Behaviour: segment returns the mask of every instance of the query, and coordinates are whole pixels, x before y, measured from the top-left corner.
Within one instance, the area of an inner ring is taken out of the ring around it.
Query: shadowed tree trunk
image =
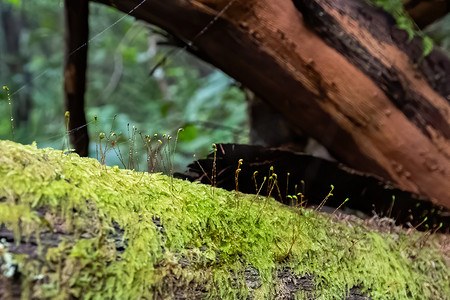
[[[86,81],[87,52],[88,30],[88,0],[79,0],[75,1],[69,0],[64,0],[65,22],[65,53],[64,76],[64,92],[66,111],[70,111],[70,119],[69,123],[70,137],[71,144],[75,147],[75,151],[82,156],[88,156],[88,150],[89,140],[84,109],[84,97]]]
[[[190,45],[190,50],[240,81],[282,114],[293,129],[299,129],[320,142],[339,160],[356,169],[373,173],[396,182],[401,188],[427,196],[437,203],[450,209],[450,191],[447,186],[450,181],[450,84],[450,62],[440,50],[434,49],[429,56],[423,57],[422,41],[417,38],[410,41],[406,33],[396,28],[395,20],[381,9],[372,7],[360,0],[293,0],[204,0],[200,1],[160,0],[102,0],[101,2],[159,26]]]

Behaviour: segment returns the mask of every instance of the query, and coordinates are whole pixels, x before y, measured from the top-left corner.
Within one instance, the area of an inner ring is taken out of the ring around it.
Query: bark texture
[[[71,144],[75,147],[75,151],[82,156],[88,156],[89,137],[87,131],[84,107],[84,98],[86,82],[87,54],[88,47],[87,46],[89,26],[88,25],[88,0],[80,0],[78,1],[64,0],[65,22],[65,52],[64,75],[64,94],[66,109],[70,114],[69,127]]]
[[[396,182],[401,188],[428,196],[435,202],[450,209],[450,191],[447,186],[450,181],[450,84],[450,62],[437,48],[427,57],[422,57],[422,42],[417,39],[409,41],[406,33],[398,30],[392,17],[380,9],[368,6],[365,2],[358,0],[341,1],[333,0],[300,1],[282,0],[277,1],[261,0],[211,0],[193,1],[171,0],[163,1],[149,0],[145,1],[111,0],[103,2],[163,28],[190,45],[190,49],[247,86],[284,116],[292,128],[298,128],[326,146],[336,158],[354,168],[373,173]],[[205,26],[216,18],[215,22],[204,31]]]

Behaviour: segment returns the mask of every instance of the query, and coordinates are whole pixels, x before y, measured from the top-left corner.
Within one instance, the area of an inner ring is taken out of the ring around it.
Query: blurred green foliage
[[[181,171],[194,155],[203,156],[211,150],[212,143],[225,142],[247,143],[248,127],[244,94],[234,81],[221,72],[181,50],[167,56],[166,63],[162,65],[150,76],[150,71],[173,47],[159,45],[165,38],[155,32],[155,28],[128,16],[116,23],[124,15],[115,9],[92,3],[90,7],[90,36],[94,38],[89,43],[86,104],[87,120],[91,140],[90,155],[94,157],[98,156],[98,135],[103,131],[108,136],[115,132],[122,155],[129,153],[130,138],[134,144],[133,164],[137,169],[146,170],[146,152],[140,135],[169,134],[175,137],[179,128],[186,128],[180,133],[174,160],[174,168]],[[0,0],[0,11],[6,11],[20,23],[18,50],[11,53],[8,36],[12,34],[3,27],[0,36],[0,84],[10,88],[15,115],[15,140],[22,143],[29,143],[36,141],[39,147],[61,148],[65,137],[63,87],[62,79],[64,22],[61,1]],[[5,92],[0,92],[0,139],[11,139],[9,110]],[[122,165],[115,151],[108,151],[106,159],[107,165]],[[138,132],[134,137],[130,130],[134,125]],[[24,104],[27,95],[32,99],[30,103]],[[21,117],[28,116],[28,121],[19,122]],[[172,141],[171,149],[164,150],[169,153],[174,145]],[[125,161],[128,155],[123,155]]]
[[[446,51],[449,56],[450,54],[450,14],[447,14],[447,15],[436,22],[427,27],[424,31],[427,35],[431,37],[436,44],[440,45],[442,49]]]

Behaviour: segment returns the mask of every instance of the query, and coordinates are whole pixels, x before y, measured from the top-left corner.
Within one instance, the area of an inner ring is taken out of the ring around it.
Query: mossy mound
[[[292,298],[294,293],[299,298],[343,299],[355,289],[373,299],[446,299],[449,295],[449,269],[438,248],[422,233],[397,231],[391,234],[371,230],[360,222],[339,221],[335,216],[320,214],[313,211],[286,207],[270,199],[230,192],[154,174],[142,173],[103,166],[95,160],[50,149],[37,149],[35,145],[25,146],[8,141],[0,141],[0,297],[47,298],[119,299],[188,298],[239,299]]]

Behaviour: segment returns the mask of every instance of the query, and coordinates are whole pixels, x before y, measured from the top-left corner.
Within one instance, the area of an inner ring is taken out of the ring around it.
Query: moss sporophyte
[[[311,210],[284,206],[270,198],[240,194],[237,207],[235,193],[220,189],[210,192],[211,187],[170,178],[166,176],[103,166],[96,160],[52,149],[37,149],[36,145],[22,145],[9,141],[0,141],[0,241],[0,292],[8,293],[12,287],[20,286],[22,298],[51,299],[81,298],[86,299],[120,299],[177,298],[244,299],[250,296],[255,299],[269,299],[295,292],[298,298],[343,299],[354,288],[373,299],[446,299],[450,295],[448,266],[436,243],[438,236],[424,237],[424,233],[398,230],[391,234],[370,229],[361,221],[347,221]],[[311,282],[310,287],[288,284],[285,274]],[[272,190],[276,186],[276,176],[266,180]]]

